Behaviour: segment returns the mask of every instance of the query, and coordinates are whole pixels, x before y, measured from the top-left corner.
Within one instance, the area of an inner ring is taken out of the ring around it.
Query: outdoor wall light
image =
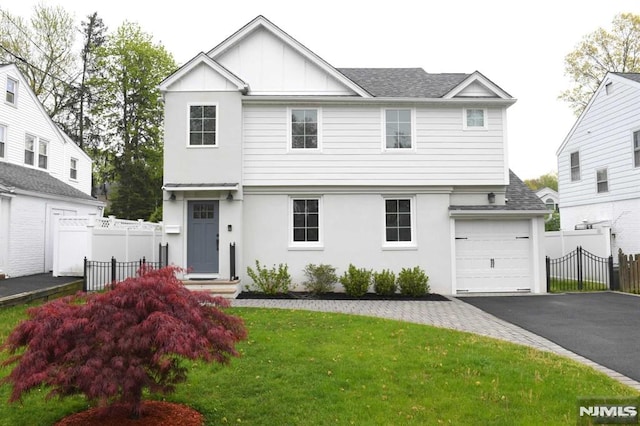
[[[171,192],[169,198],[169,200],[174,201],[176,200],[176,196],[174,192]]]
[[[490,204],[494,204],[495,202],[495,198],[496,198],[494,193],[492,192],[491,191],[488,195],[488,201]]]
[[[226,198],[227,201],[233,201],[233,194],[230,192],[229,192]]]

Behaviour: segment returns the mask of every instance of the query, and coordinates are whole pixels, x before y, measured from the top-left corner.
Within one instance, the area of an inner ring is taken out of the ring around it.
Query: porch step
[[[186,288],[192,291],[199,291],[206,292],[214,296],[219,296],[230,299],[235,299],[240,292],[240,280],[235,280],[231,281],[227,280],[182,280],[182,281]]]

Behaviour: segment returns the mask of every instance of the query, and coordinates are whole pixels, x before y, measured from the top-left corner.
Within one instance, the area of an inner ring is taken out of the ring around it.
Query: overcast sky
[[[262,15],[335,67],[421,67],[428,72],[480,72],[518,100],[508,111],[509,167],[524,180],[558,169],[555,153],[576,120],[567,103],[557,100],[559,93],[570,86],[564,72],[564,59],[586,35],[600,27],[609,29],[615,14],[626,12],[640,14],[640,0],[542,0],[531,2],[512,0],[367,1],[327,0],[315,2],[268,0],[199,1],[183,0],[174,3],[134,0],[3,0],[0,8],[29,19],[35,4],[60,5],[74,14],[78,23],[95,10],[110,29],[114,30],[125,20],[138,23],[171,53],[179,64],[183,64],[198,53],[212,48],[257,16]]]

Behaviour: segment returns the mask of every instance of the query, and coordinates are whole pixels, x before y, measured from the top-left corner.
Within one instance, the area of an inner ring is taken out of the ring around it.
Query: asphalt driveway
[[[567,294],[517,296],[493,296],[461,297],[460,300],[475,306],[501,319],[514,324],[543,337],[575,353],[640,382],[640,297],[616,293],[571,293]]]

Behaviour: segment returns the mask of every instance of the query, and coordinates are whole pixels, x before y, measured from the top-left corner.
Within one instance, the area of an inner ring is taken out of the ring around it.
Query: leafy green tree
[[[96,50],[98,74],[86,83],[101,93],[90,110],[93,116],[99,118],[98,125],[105,130],[105,147],[111,160],[112,170],[103,170],[105,176],[112,176],[118,189],[111,196],[111,213],[123,218],[137,219],[149,217],[161,202],[162,166],[162,133],[163,105],[160,99],[159,83],[176,68],[175,61],[162,45],[154,44],[150,35],[144,33],[137,24],[125,22],[115,33],[108,36],[104,44]]]
[[[559,231],[560,229],[560,213],[556,211],[550,214],[552,215],[545,221],[545,231]]]
[[[565,57],[565,74],[573,80],[573,86],[562,93],[559,98],[570,103],[572,109],[578,115],[582,112],[600,84],[607,72],[640,72],[640,16],[629,13],[621,13],[614,17],[610,31],[600,28],[585,36],[575,49]]]
[[[556,191],[558,190],[558,177],[556,172],[552,172],[539,176],[538,178],[528,179],[523,182],[532,190],[535,191],[547,187]]]

